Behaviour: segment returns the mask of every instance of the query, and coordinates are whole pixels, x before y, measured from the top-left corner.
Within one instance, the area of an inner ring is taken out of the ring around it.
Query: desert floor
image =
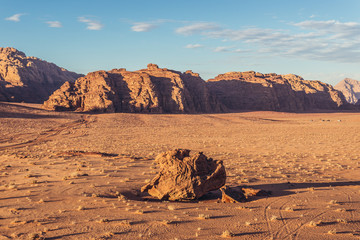
[[[269,112],[250,112],[227,114],[175,115],[58,113],[42,110],[40,105],[30,104],[0,103],[0,239],[96,239],[222,239],[223,231],[233,232],[233,239],[360,239],[360,113],[308,113],[304,114]],[[227,186],[245,186],[272,191],[272,195],[265,197],[256,197],[244,203],[218,203],[219,191],[214,192],[195,202],[175,202],[159,201],[145,194],[140,194],[139,189],[156,175],[157,169],[153,162],[156,154],[177,148],[185,148],[203,152],[207,156],[224,161],[227,173]]]

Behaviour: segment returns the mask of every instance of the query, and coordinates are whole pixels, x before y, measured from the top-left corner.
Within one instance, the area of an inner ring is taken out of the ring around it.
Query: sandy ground
[[[360,113],[313,113],[305,114],[266,112],[252,112],[228,114],[182,115],[102,114],[60,113],[41,110],[41,105],[0,103],[0,239],[96,239],[221,239],[224,231],[229,231],[235,239],[360,239]],[[173,202],[159,201],[139,192],[140,188],[157,173],[153,160],[157,154],[175,148],[184,148],[202,152],[209,157],[223,160],[227,171],[227,186],[245,186],[272,191],[270,197],[256,197],[245,203],[218,203],[219,191],[214,192],[195,202]]]

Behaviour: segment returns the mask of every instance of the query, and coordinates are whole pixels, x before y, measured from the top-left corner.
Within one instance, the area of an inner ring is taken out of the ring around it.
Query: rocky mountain
[[[45,108],[55,110],[88,111],[113,112],[177,113],[211,113],[253,110],[289,111],[293,112],[347,109],[350,105],[346,101],[342,93],[334,89],[331,85],[316,81],[309,81],[295,75],[263,74],[251,71],[247,72],[231,72],[219,75],[215,78],[207,81],[202,80],[199,75],[190,71],[182,72],[160,68],[154,64],[149,64],[146,69],[131,72],[124,69],[115,69],[107,72],[103,71],[92,72],[85,76],[78,79],[75,83],[67,82],[58,90],[54,92],[44,104]]]
[[[163,68],[163,69],[154,64],[149,64],[146,69],[131,72],[124,69],[116,69],[109,71],[99,71],[90,73],[85,76],[78,79],[75,83],[67,82],[58,90],[44,103],[44,107],[48,109],[57,110],[87,111],[114,112],[135,112],[158,113],[195,113],[218,112],[223,111],[222,106],[210,93],[204,81],[197,74],[190,71],[183,73]]]
[[[71,72],[59,67],[52,63],[47,62],[35,57],[27,57],[24,53],[13,48],[0,48],[0,101],[7,101],[41,103],[47,99],[51,94],[63,84],[68,81],[73,81],[82,75]]]
[[[349,103],[353,104],[357,103],[360,98],[360,81],[348,78],[345,78],[345,79],[339,82],[334,88],[342,92],[346,99]]]
[[[349,107],[343,95],[338,91],[334,89],[331,85],[323,83],[319,81],[313,81],[305,80],[298,76],[292,74],[284,75],[278,75],[274,73],[264,74],[252,71],[246,72],[231,72],[219,75],[213,79],[208,80],[207,84],[211,92],[231,111],[252,110],[292,111],[290,112],[325,110],[332,110],[343,109]]]

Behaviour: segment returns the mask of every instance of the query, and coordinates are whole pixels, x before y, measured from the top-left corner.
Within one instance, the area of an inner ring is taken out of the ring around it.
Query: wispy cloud
[[[214,30],[220,29],[219,28],[219,26],[217,24],[205,22],[201,22],[199,23],[195,23],[184,26],[176,29],[175,32],[182,35],[186,35],[201,34],[205,31]]]
[[[57,21],[49,21],[45,22],[47,23],[49,27],[54,28],[61,28],[62,26],[61,22]]]
[[[170,22],[176,22],[175,20],[167,19],[159,19],[150,21],[140,22],[135,22],[131,20],[126,20],[125,18],[125,22],[127,22],[131,24],[132,25],[131,30],[135,32],[147,32],[152,30],[158,27],[162,24]]]
[[[310,20],[291,24],[295,29],[290,30],[278,29],[256,28],[255,27],[239,29],[232,29],[222,28],[213,23],[208,23],[194,24],[176,29],[177,33],[185,35],[199,35],[227,42],[231,41],[235,43],[233,47],[217,47],[212,51],[219,52],[224,52],[228,51],[235,52],[239,52],[250,51],[250,49],[257,49],[257,53],[315,60],[342,62],[360,62],[360,23],[356,22],[342,22],[334,20],[322,21]],[[241,50],[233,50],[230,48],[235,48],[238,43],[242,45]]]
[[[83,17],[78,17],[78,21],[81,22],[86,23],[87,25],[86,29],[91,30],[100,30],[104,27],[99,21]]]
[[[139,32],[147,32],[157,27],[157,25],[153,23],[145,22],[136,22],[138,23],[134,23],[132,27],[131,26],[132,31]]]
[[[205,47],[203,45],[199,44],[189,44],[185,46],[185,48],[192,49],[200,48]]]
[[[234,52],[239,53],[248,53],[252,51],[248,49],[242,49],[238,48],[240,49],[235,49]]]
[[[232,46],[220,46],[218,47],[217,47],[212,51],[217,52],[228,52],[234,47]]]
[[[301,29],[314,30],[321,32],[319,33],[326,34],[332,34],[334,39],[335,38],[356,38],[360,36],[360,23],[354,22],[347,22],[343,23],[335,20],[323,21],[316,21],[310,20],[312,21],[305,21],[297,23],[293,25],[303,28]]]
[[[9,17],[5,18],[5,20],[9,21],[20,22],[20,17],[26,14],[19,13],[17,14],[15,14]]]

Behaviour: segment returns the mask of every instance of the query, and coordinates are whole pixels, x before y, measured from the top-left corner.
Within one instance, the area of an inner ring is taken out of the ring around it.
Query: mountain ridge
[[[305,80],[300,76],[292,74],[280,75],[273,73],[264,74],[252,71],[245,72],[229,72],[208,80],[210,91],[215,94],[226,107],[235,111],[244,110],[265,110],[282,111],[299,112],[315,110],[335,110],[351,108],[347,103],[342,93],[337,91],[329,84],[314,80]]]
[[[72,83],[66,83],[58,90],[54,92],[44,104],[45,109],[56,110],[114,112],[176,113],[215,113],[250,110],[261,110],[299,112],[315,110],[335,110],[352,109],[351,105],[347,103],[342,93],[334,89],[331,85],[317,81],[310,81],[293,74],[279,75],[274,73],[264,74],[252,71],[244,72],[231,72],[219,75],[213,79],[205,81],[197,74],[189,70],[183,73],[165,68],[160,68],[155,64],[148,64],[147,68],[135,71],[128,71],[124,68],[107,71],[98,71],[90,73]]]
[[[36,57],[28,57],[25,53],[10,47],[0,48],[0,101],[22,102],[37,103],[41,103],[49,97],[53,91],[54,91],[67,81],[73,81],[83,75],[68,71],[66,69],[59,67],[53,63],[48,62]]]

